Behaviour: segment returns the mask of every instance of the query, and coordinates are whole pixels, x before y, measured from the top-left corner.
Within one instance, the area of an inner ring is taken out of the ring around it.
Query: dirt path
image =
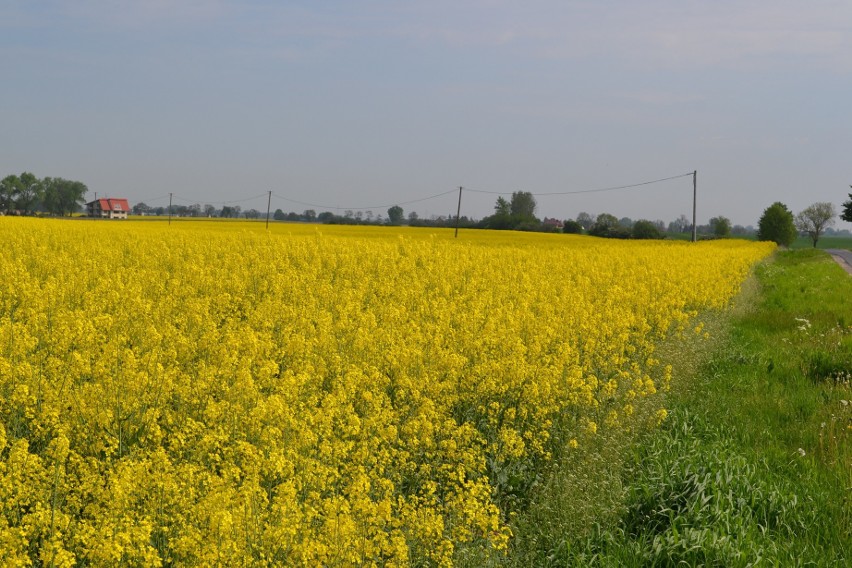
[[[835,261],[851,275],[852,275],[852,251],[839,249],[826,249],[826,252],[830,254]]]

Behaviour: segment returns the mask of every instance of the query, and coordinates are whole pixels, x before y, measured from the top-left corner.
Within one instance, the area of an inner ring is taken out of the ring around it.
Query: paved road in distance
[[[839,264],[852,276],[852,251],[839,249],[826,249],[826,252],[830,254],[834,259]]]

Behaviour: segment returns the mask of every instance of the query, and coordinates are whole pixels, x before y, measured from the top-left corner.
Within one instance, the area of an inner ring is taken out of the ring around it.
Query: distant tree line
[[[558,231],[571,234],[586,234],[599,237],[622,239],[661,239],[672,233],[686,233],[692,231],[692,225],[684,214],[667,225],[661,220],[652,221],[645,219],[634,220],[627,217],[618,218],[610,213],[604,213],[594,216],[586,212],[579,213],[576,218],[562,221],[547,218],[540,220],[535,215],[537,204],[533,195],[528,192],[514,192],[508,200],[502,196],[497,199],[493,214],[485,218],[477,225],[481,228],[504,230],[539,231],[549,232]],[[732,234],[745,234],[755,231],[751,228],[732,226],[730,220],[722,216],[712,218],[707,226],[699,226],[699,232],[707,237],[716,238],[726,237]]]
[[[316,222],[331,224],[357,224],[476,228],[502,230],[560,232],[620,239],[660,239],[671,235],[692,233],[693,226],[684,214],[667,224],[660,220],[618,218],[608,212],[595,216],[581,211],[575,219],[560,220],[536,217],[537,202],[531,192],[519,191],[511,194],[511,198],[497,197],[493,213],[479,221],[463,216],[457,220],[453,215],[422,218],[413,210],[405,218],[403,207],[396,205],[388,208],[386,217],[380,213],[346,210],[342,215],[308,209],[300,213],[276,210],[273,216],[275,221]],[[719,238],[754,235],[760,240],[769,240],[788,247],[799,234],[809,236],[815,248],[821,236],[836,234],[849,234],[849,230],[837,231],[831,229],[837,213],[833,204],[825,202],[815,203],[795,215],[783,203],[775,202],[763,212],[757,227],[734,225],[724,216],[712,217],[708,224],[696,226],[696,232],[704,238]],[[67,216],[82,209],[88,189],[83,182],[51,177],[39,178],[28,171],[18,175],[9,175],[0,180],[0,214]],[[242,210],[239,205],[225,205],[218,209],[211,204],[173,205],[170,211],[166,206],[151,207],[141,201],[131,208],[136,215],[172,215],[182,217],[210,217],[260,219],[266,214],[256,209]],[[852,223],[852,192],[843,204],[840,219]]]
[[[69,215],[80,210],[88,190],[82,182],[50,177],[40,178],[29,172],[25,172],[19,175],[8,175],[0,181],[0,213],[5,214],[33,215],[39,213],[61,216]]]
[[[510,198],[497,197],[493,214],[478,221],[462,216],[458,221],[458,226],[464,228],[571,233],[618,239],[663,239],[675,236],[691,235],[693,229],[691,221],[683,214],[667,224],[661,220],[633,219],[605,213],[594,216],[586,212],[579,213],[575,219],[560,220],[548,218],[540,219],[536,217],[537,202],[531,192],[513,192]],[[300,214],[295,212],[285,213],[279,208],[273,218],[280,221],[311,222],[358,225],[401,225],[435,227],[455,227],[457,223],[454,215],[434,216],[429,219],[422,218],[414,211],[409,212],[406,222],[402,207],[396,206],[389,208],[387,217],[368,211],[347,210],[342,214],[327,212],[317,213],[313,210],[307,210]],[[762,227],[733,225],[727,217],[721,215],[711,218],[707,224],[697,225],[696,232],[700,239],[709,239],[733,237],[754,237],[772,241],[775,234],[769,226],[776,222],[773,217],[778,214],[777,207],[772,207],[767,220],[761,219]],[[829,204],[815,204],[796,216],[784,217],[785,227],[794,240],[799,231],[814,238],[834,234],[848,234],[848,231],[833,231],[829,220],[819,220],[834,209],[825,209]],[[849,202],[844,204],[852,219],[852,193]],[[789,235],[778,237],[784,243]]]

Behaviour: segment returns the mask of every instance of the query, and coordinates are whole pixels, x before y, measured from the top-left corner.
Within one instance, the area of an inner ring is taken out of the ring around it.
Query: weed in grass
[[[808,504],[802,503],[792,487],[774,476],[766,462],[749,459],[733,450],[730,439],[700,416],[681,409],[674,413],[664,432],[642,448],[630,470],[632,478],[624,530],[637,542],[643,544],[640,551],[643,562],[649,565],[737,565],[756,562],[771,551],[775,557],[781,551],[777,544],[785,537],[806,530],[810,521]]]

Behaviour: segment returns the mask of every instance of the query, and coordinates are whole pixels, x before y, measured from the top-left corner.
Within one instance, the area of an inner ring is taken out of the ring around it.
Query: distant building
[[[543,223],[544,227],[551,229],[555,229],[562,230],[563,228],[563,221],[556,219],[544,218]]]
[[[90,217],[116,219],[126,219],[130,211],[130,207],[127,199],[121,198],[100,198],[86,204],[86,214]]]

